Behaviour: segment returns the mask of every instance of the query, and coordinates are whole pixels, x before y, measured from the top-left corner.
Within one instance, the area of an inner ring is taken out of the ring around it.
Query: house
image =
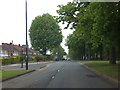
[[[0,45],[0,58],[3,56],[2,45]]]
[[[13,47],[12,43],[8,44],[9,43],[2,43],[2,53],[3,57],[9,57],[13,55]]]
[[[2,43],[2,45],[0,45],[0,56],[3,57],[17,56],[25,56],[26,54],[26,48],[22,47],[19,43],[19,45],[15,45],[12,43],[7,44],[9,43]],[[36,52],[33,52],[35,51],[30,48],[28,48],[28,56],[32,56],[36,55]]]
[[[8,57],[9,55],[8,56],[8,52],[5,48],[4,51],[1,44],[0,46],[0,58],[4,57]]]

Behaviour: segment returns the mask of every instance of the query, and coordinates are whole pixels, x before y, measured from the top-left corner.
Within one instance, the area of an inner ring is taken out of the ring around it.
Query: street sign
[[[22,45],[22,48],[27,48],[27,45]]]

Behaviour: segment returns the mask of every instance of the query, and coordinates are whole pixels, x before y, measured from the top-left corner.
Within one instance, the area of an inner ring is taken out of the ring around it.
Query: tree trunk
[[[88,51],[88,60],[91,60],[91,50],[89,46]]]
[[[103,60],[103,44],[101,42],[100,49],[100,60]]]
[[[112,64],[116,64],[116,52],[115,47],[112,46],[110,49],[110,59],[109,63]]]
[[[110,55],[110,51],[108,49],[107,51],[107,60],[110,60],[110,56],[108,55]]]
[[[97,51],[94,56],[95,56],[95,60],[99,60]]]
[[[44,54],[42,55],[46,55],[47,50],[48,49],[44,48],[42,53]]]
[[[84,42],[83,54],[85,54],[83,56],[83,60],[85,60],[86,56],[86,46]]]

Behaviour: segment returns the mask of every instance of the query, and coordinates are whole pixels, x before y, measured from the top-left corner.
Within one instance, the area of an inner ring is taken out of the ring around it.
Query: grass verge
[[[0,76],[2,74],[2,81],[3,80],[16,76],[22,74],[32,71],[33,70],[10,70],[8,71],[4,71],[0,72]],[[0,77],[0,78],[1,78],[1,77]]]
[[[118,61],[117,64],[112,65],[114,64],[109,64],[109,61],[88,61],[89,63],[84,64],[86,65],[90,68],[91,68],[99,72],[109,76],[113,78],[118,80],[118,73],[120,73],[118,69],[120,67],[120,63]],[[87,62],[87,61],[86,60],[86,62]]]

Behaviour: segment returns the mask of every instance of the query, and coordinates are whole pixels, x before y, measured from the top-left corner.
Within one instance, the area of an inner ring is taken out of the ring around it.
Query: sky
[[[0,46],[3,43],[9,43],[13,41],[14,44],[22,44],[20,45],[26,44],[26,31],[25,26],[26,28],[25,19],[25,0],[0,0]],[[56,10],[58,10],[58,5],[65,4],[63,5],[68,4],[66,3],[74,0],[27,0],[28,5],[27,9],[28,7],[28,22],[27,20],[28,24],[28,32],[31,25],[33,19],[34,20],[36,16],[41,15],[45,13],[48,13],[54,16],[57,16]],[[65,39],[67,36],[68,35],[72,33],[72,30],[64,30],[64,27],[65,25],[60,24],[61,30],[62,28],[62,33],[64,37],[62,44],[61,44],[63,48],[64,48],[67,53],[68,51],[68,50],[66,46],[64,45],[65,43]],[[31,45],[29,35],[28,33],[28,43],[30,47]]]

